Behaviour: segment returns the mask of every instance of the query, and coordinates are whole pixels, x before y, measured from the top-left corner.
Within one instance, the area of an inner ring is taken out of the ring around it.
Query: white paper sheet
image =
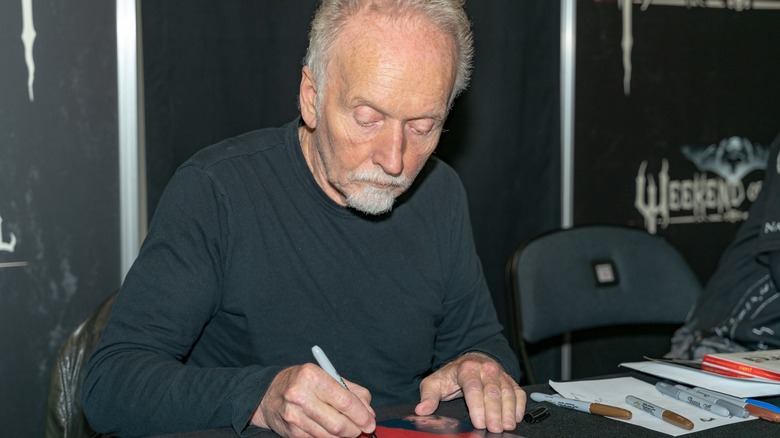
[[[550,386],[562,396],[579,400],[601,403],[627,409],[633,412],[630,421],[604,417],[612,420],[626,422],[673,436],[679,436],[733,423],[752,420],[756,418],[751,416],[747,419],[731,417],[722,417],[662,394],[652,385],[632,377],[623,377],[619,378],[565,382],[549,382]],[[674,412],[694,422],[694,428],[689,431],[668,423],[626,403],[625,399],[628,394],[652,403]]]
[[[691,368],[651,361],[641,362],[622,363],[619,365],[658,377],[675,381],[691,387],[696,386],[741,398],[768,396],[780,395],[780,384],[774,383],[728,378],[719,376],[715,374],[702,372]]]

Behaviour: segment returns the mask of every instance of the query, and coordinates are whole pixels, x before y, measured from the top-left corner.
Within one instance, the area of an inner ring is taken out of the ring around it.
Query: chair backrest
[[[700,282],[680,253],[668,242],[641,229],[610,225],[591,225],[557,230],[534,238],[521,245],[510,258],[507,268],[510,298],[510,309],[514,317],[516,348],[523,349],[526,342],[534,343],[554,336],[586,329],[629,324],[682,324],[701,290]]]
[[[114,292],[108,298],[95,308],[85,321],[80,324],[66,340],[58,353],[53,369],[49,393],[45,433],[46,438],[81,438],[105,436],[92,431],[84,416],[81,403],[83,372],[90,355],[99,341],[116,299],[118,292]]]

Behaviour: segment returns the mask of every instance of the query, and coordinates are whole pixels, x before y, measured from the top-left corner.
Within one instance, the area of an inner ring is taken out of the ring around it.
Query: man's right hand
[[[355,437],[363,433],[372,433],[376,426],[374,410],[370,407],[371,395],[366,388],[345,380],[349,391],[319,367],[312,363],[286,368],[275,377],[251,419],[251,425],[269,429],[284,437],[329,437]]]

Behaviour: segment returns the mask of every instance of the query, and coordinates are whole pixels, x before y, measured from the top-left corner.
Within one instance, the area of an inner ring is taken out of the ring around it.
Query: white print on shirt
[[[774,330],[764,326],[763,326],[759,329],[755,329],[757,328],[752,329],[752,332],[757,335],[760,336],[764,334],[773,335],[775,334]]]
[[[768,234],[773,233],[780,231],[780,222],[774,221],[770,222],[766,222],[764,225],[764,234]]]
[[[776,161],[776,173],[779,174],[780,174],[780,154],[778,154]]]

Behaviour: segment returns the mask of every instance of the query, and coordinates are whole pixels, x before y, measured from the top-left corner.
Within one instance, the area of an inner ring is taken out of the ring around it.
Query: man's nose
[[[394,124],[386,128],[386,129],[376,145],[372,157],[372,161],[383,169],[386,174],[394,176],[399,176],[403,170],[403,156],[406,140],[402,124]]]

